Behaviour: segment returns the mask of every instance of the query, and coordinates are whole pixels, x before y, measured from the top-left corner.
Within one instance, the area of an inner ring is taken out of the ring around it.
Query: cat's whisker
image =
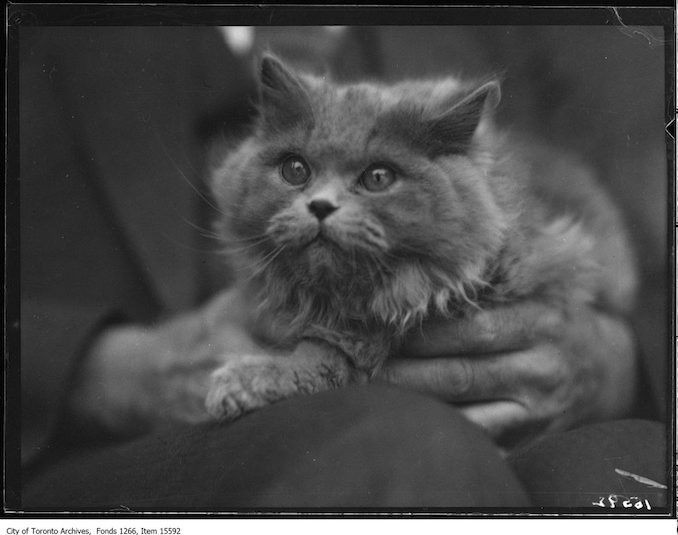
[[[229,250],[233,252],[240,252],[252,249],[257,247],[267,242],[269,240],[266,238],[262,238],[255,241],[247,243],[248,242],[240,243],[222,243],[223,248]]]
[[[269,233],[263,233],[241,238],[234,238],[230,236],[220,235],[220,239],[223,243],[228,245],[232,244],[236,245],[253,243],[261,241],[270,238]]]
[[[255,268],[252,274],[248,279],[254,278],[264,272],[267,267],[280,255],[285,248],[285,245],[281,245],[270,253],[265,256],[262,260],[268,259],[264,264],[259,266]]]
[[[278,247],[264,255],[264,257],[247,256],[243,255],[238,255],[238,259],[237,264],[234,269],[239,272],[244,272],[248,273],[257,271],[260,266],[266,262],[271,255],[278,251]],[[226,255],[232,256],[232,253],[225,249],[224,251]]]
[[[237,247],[230,244],[225,244],[223,248],[227,253],[241,253],[255,248],[260,246],[268,241],[268,237],[263,237],[265,238],[260,239],[255,242],[248,244],[250,245],[239,246]]]
[[[396,261],[396,258],[391,255],[387,251],[379,249],[375,249],[374,247],[370,247],[364,250],[371,261],[371,267],[377,266],[381,269],[376,272],[381,275],[383,270],[387,273],[391,273],[394,266],[386,262],[385,257]]]
[[[222,215],[226,215],[221,211],[219,207],[214,204],[204,193],[200,191],[186,175],[173,158],[169,152],[162,139],[155,128],[152,128],[157,141],[168,160],[170,161],[180,176],[186,183],[197,195],[201,199],[209,206]]]
[[[190,250],[196,252],[218,255],[220,251],[217,249],[206,249],[193,246],[185,243],[178,240],[172,236],[163,232],[161,236],[168,241],[184,249]]]
[[[260,266],[266,264],[271,257],[276,254],[284,248],[284,245],[279,245],[267,253],[262,257],[256,259],[252,266],[256,266],[255,270]]]
[[[184,223],[185,223],[194,229],[198,231],[198,234],[206,238],[213,239],[219,241],[221,240],[221,236],[216,232],[202,227],[192,222],[184,217],[181,217]]]
[[[199,232],[198,234],[203,237],[205,238],[212,239],[216,241],[221,241],[221,237],[218,234],[209,232]]]
[[[228,217],[228,214],[223,211],[216,201],[198,189],[195,185],[186,175],[173,158],[169,152],[163,141],[154,128],[154,133],[159,144],[164,153],[173,166],[184,181],[197,195],[201,199],[221,216]],[[242,215],[238,218],[254,223],[261,223],[266,221],[262,218]],[[221,203],[226,204],[230,207],[237,208],[240,204],[221,199]],[[193,171],[197,171],[193,167]]]

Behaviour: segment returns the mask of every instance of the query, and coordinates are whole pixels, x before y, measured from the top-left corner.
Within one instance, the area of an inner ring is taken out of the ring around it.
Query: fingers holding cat
[[[523,302],[510,306],[504,306],[493,309],[479,311],[468,318],[453,320],[438,317],[427,320],[421,328],[414,331],[405,342],[401,352],[403,356],[422,357],[432,357],[452,354],[505,352],[514,349],[521,349],[532,346],[536,340],[547,338],[556,338],[563,329],[564,312],[540,303]]]
[[[539,304],[522,303],[518,305],[483,311],[468,319],[452,321],[435,320],[426,324],[405,343],[401,358],[390,361],[380,374],[383,380],[434,395],[458,406],[467,417],[483,427],[493,436],[500,438],[513,431],[565,429],[586,421],[623,416],[633,402],[635,383],[635,357],[633,339],[627,325],[621,320],[586,306],[567,314]]]
[[[559,359],[559,351],[555,346],[541,345],[530,349],[503,353],[425,358],[407,358],[394,360],[384,369],[382,377],[388,381],[404,387],[430,394],[457,405],[467,417],[487,430],[492,436],[500,438],[504,433],[530,425],[542,425],[551,420],[561,419],[564,413],[573,410],[569,405],[577,400],[558,389],[566,390],[571,384],[577,372]]]

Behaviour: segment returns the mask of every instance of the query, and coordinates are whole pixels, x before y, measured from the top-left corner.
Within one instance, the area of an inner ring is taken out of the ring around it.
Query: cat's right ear
[[[265,54],[262,58],[260,64],[260,114],[265,127],[272,128],[278,130],[288,128],[306,122],[312,121],[312,113],[310,101],[306,86],[301,78],[278,59],[270,54]]]
[[[486,117],[488,111],[496,108],[501,98],[500,84],[496,79],[482,85],[459,101],[454,102],[439,115],[426,122],[427,138],[427,146],[433,155],[446,154],[466,151],[469,147],[475,134],[481,129],[482,120]],[[446,103],[442,106],[447,107]]]

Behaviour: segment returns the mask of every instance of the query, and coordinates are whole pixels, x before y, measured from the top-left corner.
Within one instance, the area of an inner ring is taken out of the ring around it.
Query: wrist
[[[603,374],[603,386],[600,399],[600,419],[624,418],[632,414],[638,397],[639,369],[637,346],[630,326],[623,320],[605,315],[601,315],[598,322],[601,339],[608,341],[604,346],[606,352],[603,356],[605,364]]]

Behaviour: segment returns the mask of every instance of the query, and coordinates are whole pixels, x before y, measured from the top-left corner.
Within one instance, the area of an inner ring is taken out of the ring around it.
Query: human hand
[[[227,352],[252,351],[255,345],[242,325],[241,303],[235,292],[227,291],[219,294],[201,307],[179,315],[154,326],[124,325],[111,327],[97,338],[83,362],[69,404],[70,411],[78,418],[103,427],[114,434],[125,435],[140,434],[159,424],[171,422],[198,423],[211,419],[205,408],[205,399],[209,386],[210,373],[222,364]]]
[[[399,358],[390,360],[380,374],[383,380],[434,395],[458,405],[462,412],[501,443],[530,437],[537,433],[566,429],[587,421],[620,417],[628,413],[635,400],[636,375],[635,344],[630,329],[623,320],[585,306],[565,312],[536,303],[524,303],[482,311],[462,320],[431,319],[407,339]]]

